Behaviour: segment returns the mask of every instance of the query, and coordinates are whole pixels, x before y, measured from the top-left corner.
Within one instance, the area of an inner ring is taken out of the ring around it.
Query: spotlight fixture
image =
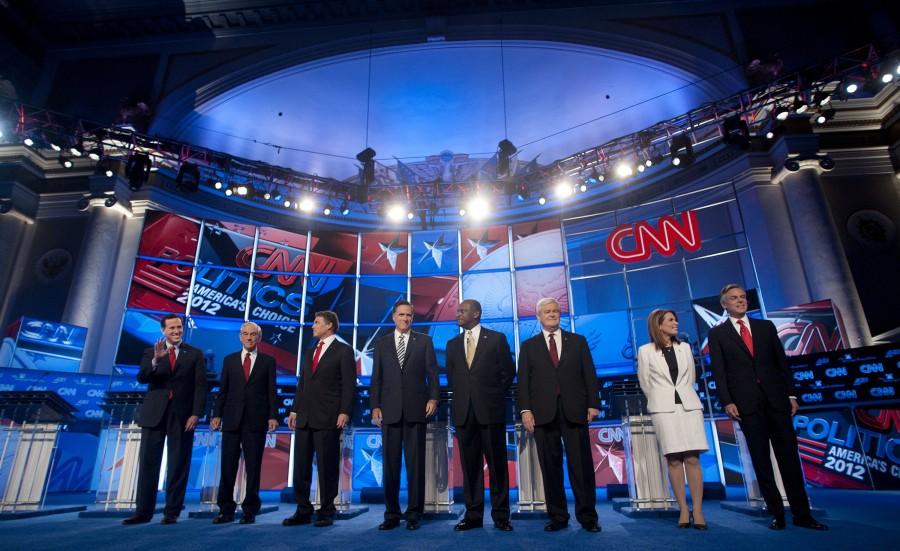
[[[545,205],[547,201],[546,195],[542,194],[538,197],[538,203],[541,205]]]
[[[71,154],[75,157],[81,157],[82,153],[79,149],[75,147],[71,147],[69,150]]]
[[[397,222],[401,221],[407,214],[407,210],[404,205],[398,204],[400,203],[396,203],[389,206],[386,212],[386,216],[391,220]]]
[[[790,111],[787,107],[783,106],[778,106],[773,112],[774,116],[777,120],[782,121],[786,120],[790,115]]]
[[[682,133],[673,137],[670,144],[670,154],[672,158],[672,165],[680,167],[688,166],[695,161],[693,147],[690,137],[686,133]]]
[[[90,201],[91,199],[90,195],[86,195],[81,197],[77,203],[77,209],[80,211],[84,211],[88,209],[90,205]]]
[[[107,169],[104,173],[107,178],[111,178],[114,176],[114,172],[111,170]]]
[[[582,192],[586,192],[588,188],[587,184],[583,183],[581,185],[580,183],[579,190]]]
[[[486,218],[490,212],[490,205],[486,199],[477,195],[469,201],[466,206],[466,210],[470,213],[471,217],[476,220],[481,220]]]
[[[880,77],[880,81],[885,84],[890,83],[893,79],[894,77],[892,73],[888,72],[886,72]]]
[[[110,195],[112,196],[109,196],[105,199],[104,204],[107,208],[111,208],[112,207],[117,203],[117,197],[114,195]]]
[[[642,163],[637,166],[637,169],[639,173],[643,173],[646,169],[645,165]]]
[[[177,189],[184,192],[195,192],[199,190],[200,173],[199,168],[195,164],[187,162],[183,162],[180,167],[175,181]]]
[[[794,98],[793,107],[794,111],[798,114],[802,114],[808,111],[809,107],[807,103],[798,95]]]
[[[349,204],[347,200],[343,200],[340,207],[340,212],[342,216],[346,216],[350,214],[350,209]]]
[[[232,196],[234,192],[233,189],[229,188],[226,188],[224,192],[226,196]]]
[[[315,207],[315,205],[311,198],[305,196],[299,203],[298,207],[302,212],[309,213],[313,211]]]
[[[90,152],[89,151],[88,156],[92,161],[97,162],[101,160],[100,148],[96,148]]]
[[[284,200],[283,204],[285,208],[290,208],[291,206],[291,201],[289,200]]]
[[[33,139],[29,137],[28,137],[23,140],[23,144],[28,147],[30,147],[34,146],[34,142],[35,143]]]
[[[497,175],[501,177],[510,175],[510,164],[511,156],[517,152],[517,148],[507,139],[503,139],[498,143],[497,162]]]
[[[215,190],[220,190],[224,187],[222,182],[217,180],[214,184],[213,186]]]
[[[263,195],[263,197],[266,201],[271,200],[272,196],[270,192],[268,191],[266,191]]]
[[[331,208],[329,206],[325,206],[323,209],[323,214],[326,216],[330,216],[332,211],[331,212]]]
[[[406,218],[411,221],[415,218],[415,213],[411,211],[410,211],[406,213]]]
[[[770,140],[774,138],[775,136],[774,132],[771,130],[770,130],[766,132],[765,137]]]
[[[727,144],[736,146],[745,149],[749,144],[749,128],[745,120],[738,114],[727,117],[723,123],[723,141]]]
[[[813,98],[813,103],[817,106],[822,107],[826,105],[830,102],[832,97],[831,94],[823,90],[819,90],[814,93]]]
[[[616,166],[615,170],[618,177],[622,179],[629,177],[633,175],[633,169],[630,164],[626,161],[620,161]]]
[[[558,181],[554,187],[554,192],[555,196],[559,199],[565,199],[573,195],[574,191],[574,187],[571,181],[567,177],[563,177]]]
[[[653,165],[653,161],[649,158],[645,160],[645,163],[644,163],[647,168],[651,167]]]
[[[356,158],[362,165],[360,173],[360,183],[357,189],[357,194],[356,198],[357,202],[364,203],[368,201],[369,188],[370,184],[374,183],[375,177],[375,165],[374,160],[377,153],[372,148],[368,147],[357,154]]]
[[[236,189],[237,196],[246,197],[248,193],[248,189],[246,185],[239,185]]]
[[[54,151],[59,152],[61,151],[61,147],[55,143],[50,142],[50,148]]]
[[[460,208],[459,211],[459,216],[461,217],[465,217],[467,213],[466,209],[462,208]]]
[[[853,82],[847,84],[844,89],[846,93],[851,94],[853,94],[857,92],[859,87],[857,83]]]
[[[64,168],[69,169],[73,167],[73,164],[71,160],[61,155],[58,159],[58,161]]]
[[[824,110],[816,116],[815,121],[817,124],[822,125],[834,118],[835,114],[836,114],[836,110],[832,108],[833,109],[828,109]]]
[[[126,166],[125,173],[129,183],[130,188],[134,191],[139,190],[147,181],[151,172],[152,164],[151,160],[148,154],[141,152],[136,152],[130,157]]]

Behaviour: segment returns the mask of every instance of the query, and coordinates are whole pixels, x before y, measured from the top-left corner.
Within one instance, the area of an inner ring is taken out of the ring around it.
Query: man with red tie
[[[273,357],[258,351],[258,344],[263,334],[260,325],[249,321],[241,326],[239,335],[243,350],[226,356],[224,360],[219,394],[216,399],[210,430],[223,430],[221,472],[218,494],[219,513],[213,520],[214,525],[233,522],[236,506],[233,494],[242,450],[244,455],[246,478],[246,494],[241,506],[242,510],[241,524],[253,524],[261,506],[259,491],[263,456],[265,447],[266,433],[276,430],[278,426],[278,407],[276,395],[276,362]]]
[[[169,314],[161,319],[160,324],[163,337],[152,347],[145,350],[137,377],[138,382],[149,386],[136,420],[141,429],[141,440],[135,514],[122,522],[127,525],[146,523],[152,519],[156,506],[156,497],[163,450],[167,444],[167,467],[166,500],[162,524],[175,524],[182,510],[192,454],[194,430],[200,417],[205,414],[207,383],[203,351],[183,343],[183,324],[179,315]]]
[[[770,442],[777,461],[795,525],[816,530],[828,530],[827,526],[812,518],[799,457],[797,441],[791,418],[799,408],[796,398],[791,395],[792,380],[784,350],[775,326],[770,320],[750,319],[746,314],[748,308],[746,291],[738,284],[728,284],[720,291],[720,302],[728,314],[727,320],[710,330],[708,337],[711,367],[720,401],[731,418],[739,422],[746,439],[755,473],[768,510],[774,516],[769,526],[773,530],[785,529],[785,509],[776,482],[770,456]]]
[[[297,506],[294,515],[283,520],[284,527],[312,523],[313,507],[309,498],[312,480],[312,460],[315,452],[318,473],[320,506],[316,513],[315,527],[331,526],[336,512],[334,501],[338,494],[341,459],[340,452],[341,431],[349,425],[356,385],[356,370],[353,348],[337,339],[339,321],[336,313],[329,311],[316,312],[311,332],[317,341],[316,347],[305,355],[288,421],[289,427],[295,431],[293,485]]]
[[[563,442],[565,447],[569,478],[575,499],[575,517],[587,532],[601,532],[596,509],[596,495],[592,456],[587,424],[599,414],[599,387],[594,365],[586,339],[579,335],[560,329],[560,304],[555,298],[542,298],[536,305],[537,316],[542,328],[541,332],[523,342],[520,351],[518,371],[518,405],[525,430],[534,433],[550,521],[544,527],[545,531],[556,532],[568,527],[569,516],[563,478]]]

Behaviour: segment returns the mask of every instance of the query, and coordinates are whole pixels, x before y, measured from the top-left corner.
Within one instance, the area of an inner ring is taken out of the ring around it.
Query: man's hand
[[[158,361],[167,356],[168,352],[165,338],[161,338],[156,341],[154,348],[154,359]]]
[[[349,415],[343,413],[338,415],[337,421],[337,425],[336,423],[337,428],[342,429],[346,427],[349,423],[350,419]]]
[[[269,419],[268,422],[268,432],[272,432],[276,431],[279,425],[279,423],[277,419]]]
[[[293,412],[292,411],[289,415],[287,423],[290,430],[295,430],[296,426],[296,422],[297,414]]]
[[[599,410],[594,408],[588,408],[587,419],[588,422],[590,422],[599,416]]]
[[[535,428],[534,417],[531,411],[524,411],[521,415],[523,425],[529,433],[533,433]]]
[[[210,424],[210,430],[211,430],[215,431],[220,429],[221,427],[221,418],[219,417],[215,417],[211,419]]]
[[[185,432],[189,432],[194,430],[197,424],[199,419],[197,415],[191,415],[188,419],[185,425]]]
[[[796,414],[800,407],[798,402],[796,398],[791,397],[789,398],[791,405],[791,416],[793,416]]]
[[[380,408],[374,408],[372,411],[372,421],[374,425],[380,428],[382,425],[382,412]]]
[[[733,403],[725,405],[725,411],[728,416],[735,420],[740,421],[741,419],[737,406]]]
[[[436,400],[429,400],[426,404],[425,413],[425,417],[429,417],[433,416],[436,412],[438,401]]]

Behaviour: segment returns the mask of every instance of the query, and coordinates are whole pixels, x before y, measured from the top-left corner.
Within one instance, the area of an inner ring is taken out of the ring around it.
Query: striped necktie
[[[398,362],[402,369],[404,364],[404,360],[406,352],[405,334],[401,333],[399,337],[399,340],[397,348]]]

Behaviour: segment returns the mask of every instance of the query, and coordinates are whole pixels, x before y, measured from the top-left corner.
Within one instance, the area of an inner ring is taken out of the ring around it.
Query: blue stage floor
[[[280,504],[280,511],[259,516],[255,525],[212,525],[208,519],[189,519],[187,513],[197,509],[195,493],[177,525],[159,526],[159,514],[152,524],[126,527],[118,519],[78,518],[77,513],[0,522],[0,547],[4,550],[29,550],[58,549],[93,551],[109,549],[150,550],[169,548],[184,550],[214,549],[221,551],[236,549],[274,550],[301,549],[408,549],[417,551],[481,549],[550,549],[567,548],[571,551],[584,551],[589,546],[596,549],[663,550],[682,549],[719,551],[792,549],[799,551],[810,549],[900,549],[900,492],[872,492],[811,489],[810,494],[814,506],[825,509],[828,516],[820,519],[831,526],[830,532],[816,532],[789,526],[781,533],[766,529],[767,520],[721,509],[718,501],[708,501],[705,506],[710,531],[678,530],[673,519],[632,519],[614,511],[610,502],[600,498],[598,506],[603,532],[598,534],[585,533],[574,522],[568,530],[558,533],[543,533],[544,520],[514,520],[515,532],[503,533],[495,530],[489,520],[485,528],[464,533],[453,533],[454,520],[426,521],[416,533],[400,528],[386,533],[376,530],[383,511],[383,505],[369,504],[370,512],[323,529],[306,526],[287,528],[281,526],[281,520],[293,512],[292,504]],[[51,496],[51,504],[88,504],[92,496]],[[275,504],[276,495],[268,492],[264,504]],[[731,490],[728,499],[743,498]]]

